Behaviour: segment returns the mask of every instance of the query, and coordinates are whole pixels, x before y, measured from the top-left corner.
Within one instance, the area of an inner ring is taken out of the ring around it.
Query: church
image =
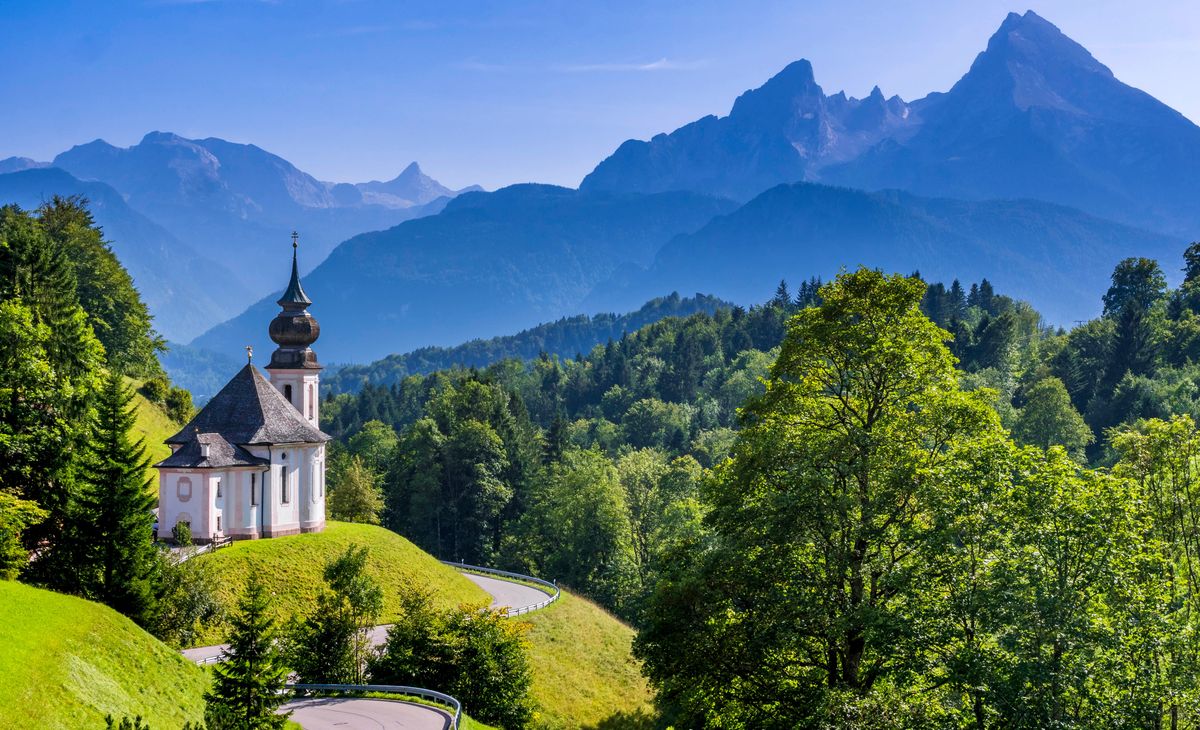
[[[290,282],[278,303],[282,309],[269,324],[269,335],[277,345],[264,375],[250,361],[177,433],[166,440],[173,454],[155,465],[159,475],[159,536],[168,538],[177,524],[186,522],[195,542],[206,543],[220,538],[255,539],[321,531],[325,525],[325,444],[331,438],[319,430],[319,376],[322,369],[311,346],[319,338],[320,327],[308,309],[312,302],[302,288],[298,271],[295,233]]]

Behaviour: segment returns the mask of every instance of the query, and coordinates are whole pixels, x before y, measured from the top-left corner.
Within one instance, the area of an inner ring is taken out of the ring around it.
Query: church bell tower
[[[291,276],[287,289],[277,302],[283,310],[270,322],[269,335],[278,346],[272,354],[270,364],[266,367],[270,381],[313,427],[319,427],[319,374],[322,369],[311,346],[318,339],[320,332],[319,324],[307,309],[312,303],[302,288],[298,272],[297,251],[298,233],[292,232],[293,256]]]

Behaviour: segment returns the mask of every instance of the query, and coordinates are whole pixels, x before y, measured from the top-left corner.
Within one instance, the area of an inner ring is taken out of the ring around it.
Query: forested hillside
[[[675,293],[669,296],[653,299],[635,311],[624,314],[577,315],[537,326],[513,335],[471,341],[451,348],[435,347],[422,348],[402,355],[394,355],[366,365],[350,365],[339,369],[322,380],[323,390],[329,393],[355,392],[366,384],[388,385],[398,382],[406,377],[454,367],[484,367],[504,359],[528,360],[543,355],[570,357],[585,352],[609,339],[618,339],[625,334],[668,316],[686,316],[696,312],[714,313],[718,308],[733,306],[714,297],[698,294],[693,297],[682,297]]]

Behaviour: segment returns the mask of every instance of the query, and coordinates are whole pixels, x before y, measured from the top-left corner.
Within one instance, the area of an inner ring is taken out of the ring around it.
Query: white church
[[[204,543],[221,538],[252,539],[321,531],[325,525],[325,444],[331,438],[319,430],[319,375],[322,368],[310,346],[319,338],[320,326],[306,308],[311,304],[299,281],[294,234],[291,282],[278,302],[283,309],[269,324],[270,337],[277,345],[264,375],[249,361],[180,432],[166,440],[173,453],[155,466],[159,473],[159,536],[168,537],[177,523],[187,523],[195,542]]]

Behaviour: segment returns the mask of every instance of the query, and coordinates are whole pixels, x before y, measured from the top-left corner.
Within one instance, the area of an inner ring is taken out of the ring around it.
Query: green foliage
[[[45,518],[47,513],[34,502],[22,499],[9,492],[0,491],[0,579],[9,580],[16,578],[28,561],[28,555],[20,540],[25,529]]]
[[[172,540],[178,547],[187,547],[192,545],[192,536],[189,522],[177,522],[172,529]]]
[[[382,494],[379,486],[380,478],[379,474],[365,464],[362,458],[356,455],[348,457],[345,464],[340,466],[329,488],[327,504],[330,518],[337,520],[370,524],[379,524],[381,512],[384,506]]]
[[[224,612],[217,596],[221,578],[203,561],[181,561],[169,550],[158,550],[155,609],[149,629],[157,638],[173,646],[180,647],[192,646],[204,631],[222,621]]]
[[[388,631],[387,640],[380,653],[370,661],[370,679],[376,683],[434,687],[457,697],[478,720],[513,730],[528,727],[533,715],[533,704],[529,696],[531,674],[524,637],[528,626],[482,606],[467,604],[451,610],[436,610],[428,592],[410,586],[401,598],[404,609],[402,616]]]
[[[1024,396],[1026,403],[1016,421],[1012,434],[1017,441],[1047,449],[1055,445],[1063,446],[1072,456],[1081,461],[1085,459],[1084,449],[1095,439],[1089,427],[1072,405],[1066,388],[1060,379],[1051,376],[1039,380],[1025,391]]]
[[[80,474],[81,491],[70,518],[69,539],[63,548],[56,547],[50,557],[70,566],[70,576],[84,595],[109,605],[144,626],[148,625],[154,610],[154,580],[158,563],[152,539],[152,509],[154,502],[146,475],[147,462],[143,444],[131,438],[135,418],[132,393],[124,384],[121,376],[113,372],[108,378],[96,401],[97,417]]]
[[[326,565],[324,577],[328,587],[318,598],[316,611],[291,630],[290,644],[291,666],[303,682],[362,684],[369,650],[369,632],[383,611],[383,594],[379,584],[366,573],[368,549],[351,544],[345,551]]]
[[[269,597],[260,581],[251,577],[233,620],[226,660],[214,666],[212,688],[206,696],[206,721],[210,729],[223,728],[256,729],[265,728],[284,728],[288,715],[275,712],[286,699],[281,691],[289,673],[277,643],[276,627],[268,612]]]
[[[512,556],[536,574],[551,576],[565,584],[583,590],[621,614],[636,591],[637,569],[629,510],[616,468],[600,452],[571,450],[542,473],[531,490],[529,507],[516,529],[516,537],[510,546]]]
[[[115,721],[111,715],[107,715],[105,721],[107,730],[150,730],[150,726],[143,723],[140,715],[136,716],[132,719],[127,716],[123,716],[119,721]]]

